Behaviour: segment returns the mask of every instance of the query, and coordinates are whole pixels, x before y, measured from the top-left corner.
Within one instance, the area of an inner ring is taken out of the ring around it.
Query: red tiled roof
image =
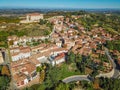
[[[62,53],[60,54],[54,58],[56,59],[54,60],[58,60],[66,56],[64,55],[66,54]]]

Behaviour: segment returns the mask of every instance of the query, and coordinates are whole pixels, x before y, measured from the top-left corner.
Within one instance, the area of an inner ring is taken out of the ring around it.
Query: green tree
[[[61,83],[53,90],[70,90],[69,87],[69,85],[67,84]]]
[[[75,61],[75,54],[72,52],[68,52],[68,56],[67,61],[69,63],[74,63]]]
[[[94,78],[99,74],[98,70],[93,70],[92,74],[91,72],[90,75],[93,79]]]
[[[82,56],[79,54],[78,53],[75,57],[75,62],[80,62],[81,64],[82,60]]]
[[[6,76],[0,76],[0,89],[2,90],[6,90],[9,85],[10,79]]]

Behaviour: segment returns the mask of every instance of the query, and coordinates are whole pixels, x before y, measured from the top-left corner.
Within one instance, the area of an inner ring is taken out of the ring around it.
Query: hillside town
[[[23,19],[18,23],[21,24],[31,24],[38,23],[42,25],[41,23],[46,24],[50,23],[52,29],[49,34],[44,35],[32,36],[26,36],[26,35],[18,37],[17,35],[8,36],[7,39],[8,49],[7,51],[9,59],[9,64],[12,80],[13,85],[18,89],[22,89],[39,83],[42,77],[41,76],[42,74],[37,71],[37,67],[41,67],[45,64],[51,65],[53,68],[56,67],[60,67],[66,63],[71,62],[69,56],[70,58],[70,56],[72,52],[74,57],[75,57],[76,62],[76,66],[78,69],[80,65],[86,63],[88,63],[84,65],[85,70],[81,71],[81,75],[86,75],[86,79],[90,74],[92,77],[91,73],[97,68],[99,74],[103,76],[112,77],[114,69],[113,63],[109,59],[109,55],[107,54],[107,50],[105,46],[106,46],[108,41],[111,42],[115,40],[118,40],[119,36],[120,35],[113,35],[104,30],[104,28],[100,27],[95,27],[90,30],[86,29],[83,25],[76,21],[80,18],[89,17],[89,15],[73,15],[70,17],[66,17],[61,15],[53,16],[48,18],[44,18],[44,14],[36,13],[31,13],[29,14],[24,15],[24,19]],[[0,64],[1,64],[5,63],[4,58],[2,54],[2,51],[0,51]],[[112,55],[120,56],[120,52],[116,50],[111,51],[109,52],[113,54]],[[120,64],[120,57],[118,60],[119,66]],[[83,59],[81,61],[80,57]],[[76,58],[80,59],[80,60],[76,61],[78,60]],[[74,64],[73,61],[71,65]],[[109,75],[110,72],[111,75]]]
[[[105,51],[103,45],[104,43],[105,45],[107,40],[109,40],[110,41],[116,39],[112,35],[108,33],[101,27],[92,29],[91,31],[86,31],[84,27],[78,23],[76,22],[70,22],[70,18],[66,18],[63,16],[54,16],[47,19],[46,20],[51,23],[53,24],[53,29],[51,33],[49,35],[45,36],[35,36],[31,37],[29,36],[25,36],[19,37],[14,35],[8,37],[9,50],[10,56],[10,69],[14,84],[17,88],[20,88],[26,86],[30,83],[37,78],[41,78],[39,74],[36,70],[36,68],[40,66],[44,63],[47,63],[52,65],[53,67],[57,65],[63,65],[61,64],[67,62],[68,59],[67,58],[68,52],[72,51],[74,54],[78,54],[86,56],[91,56],[93,62],[100,66],[101,62],[101,61],[99,57],[100,55],[105,56]],[[39,22],[40,19],[45,20],[43,14],[36,13],[26,14],[26,20],[23,20],[19,22],[22,23],[34,23]],[[112,69],[113,68],[111,64],[108,59],[108,61],[103,61],[103,64],[102,64],[105,69],[100,71],[101,73],[106,72],[110,72]],[[37,45],[28,45],[28,43],[32,43],[37,42],[40,41],[41,43]],[[82,16],[72,16],[72,18],[76,19],[78,18],[82,18]],[[47,43],[41,42],[42,41],[46,40],[46,39],[51,42]],[[0,53],[0,62],[3,62],[3,60]],[[77,30],[76,28],[77,26]]]

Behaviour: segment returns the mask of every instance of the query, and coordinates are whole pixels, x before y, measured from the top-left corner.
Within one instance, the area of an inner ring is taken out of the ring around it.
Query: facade
[[[27,53],[19,53],[15,55],[12,55],[12,61],[16,61],[22,59],[27,58],[31,56],[31,53],[29,52],[25,52]]]
[[[61,53],[67,53],[69,51],[67,49],[63,48],[57,48],[59,49],[54,49],[52,53],[53,55],[57,55]]]
[[[62,41],[57,41],[56,44],[58,47],[62,47]]]
[[[55,57],[52,59],[51,60],[52,65],[54,66],[62,63],[65,62],[65,55],[66,54],[62,53],[60,54],[59,54]]]
[[[34,21],[32,22],[36,21],[40,21],[38,20],[43,19],[43,14],[35,13],[31,13],[33,14],[27,14],[26,19],[28,21]]]
[[[17,61],[21,59],[27,58],[31,56],[31,51],[29,47],[16,47],[18,48],[14,48],[10,50],[12,61]]]

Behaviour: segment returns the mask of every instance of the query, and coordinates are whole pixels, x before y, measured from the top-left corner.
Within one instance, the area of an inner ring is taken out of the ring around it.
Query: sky
[[[0,0],[0,7],[16,8],[120,8],[120,0]]]

